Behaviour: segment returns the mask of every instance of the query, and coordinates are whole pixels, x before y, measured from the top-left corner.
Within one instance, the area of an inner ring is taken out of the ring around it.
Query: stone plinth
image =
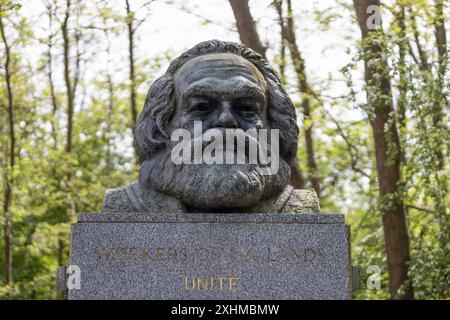
[[[129,214],[103,214],[83,213],[78,215],[78,221],[72,228],[71,264],[80,267],[80,288],[68,290],[68,299],[349,299],[351,295],[351,276],[349,230],[342,215],[320,214]]]

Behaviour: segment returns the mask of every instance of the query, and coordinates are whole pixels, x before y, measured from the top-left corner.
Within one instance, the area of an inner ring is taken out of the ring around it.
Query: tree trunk
[[[293,161],[291,167],[291,175],[289,184],[298,189],[304,189],[305,187],[305,180],[303,174],[303,173],[300,167],[298,158],[296,157]]]
[[[400,132],[401,131],[406,128],[406,104],[407,102],[406,97],[408,88],[407,81],[406,55],[408,48],[408,41],[406,37],[406,13],[405,6],[400,2],[402,1],[397,1],[396,5],[398,10],[395,13],[396,23],[399,28],[399,32],[398,36],[400,40],[398,44],[399,52],[399,86],[398,84],[399,96],[397,106],[397,112]]]
[[[66,6],[64,19],[61,25],[61,30],[63,38],[63,53],[64,75],[64,79],[66,88],[67,102],[67,127],[65,153],[71,157],[73,145],[73,124],[75,100],[75,92],[78,81],[79,68],[80,64],[80,55],[78,43],[80,37],[76,35],[77,46],[76,63],[75,61],[76,69],[74,78],[72,82],[70,55],[70,48],[71,44],[69,32],[69,21],[71,14],[71,0],[66,0]],[[70,209],[70,214],[75,215],[76,211],[76,206],[74,194],[72,188],[73,177],[72,176],[72,170],[70,167],[67,176],[67,181]]]
[[[442,76],[444,71],[445,73],[447,66],[447,41],[445,21],[444,12],[444,0],[437,0],[435,5],[436,9],[435,29],[436,41],[438,50],[439,58],[440,73]]]
[[[280,80],[283,86],[287,85],[286,84],[286,70],[285,72],[286,66],[286,46],[287,42],[285,36],[283,15],[282,8],[280,5],[279,10],[278,21],[280,28],[280,39],[281,37],[280,46],[280,57],[279,70]],[[305,180],[297,156],[293,162],[291,167],[291,171],[290,184],[295,187],[299,189],[305,189]]]
[[[398,64],[399,72],[399,76],[398,89],[399,93],[396,110],[397,112],[398,129],[399,133],[400,146],[403,147],[407,130],[407,121],[406,117],[407,105],[408,81],[408,72],[406,62],[406,56],[408,49],[408,40],[406,36],[406,11],[405,6],[402,2],[402,0],[397,0],[396,5],[397,9],[394,13],[395,17],[395,22],[399,29],[398,35],[399,41],[398,39],[399,60]],[[406,158],[405,152],[402,148],[400,157],[403,164],[405,164]]]
[[[265,51],[267,49],[262,45],[253,19],[248,4],[248,0],[229,0],[236,20],[236,23],[240,37],[242,43],[253,50],[257,52],[266,59]],[[303,175],[300,169],[297,157],[296,156],[291,167],[291,175],[290,184],[296,188],[303,189],[305,186]]]
[[[114,88],[111,75],[109,74],[107,75],[108,97],[108,109],[106,123],[106,138],[107,148],[106,171],[107,176],[111,175],[113,163],[112,165],[111,143],[112,143],[111,138],[112,124],[113,118],[112,120],[114,109]]]
[[[126,0],[126,12],[127,16],[126,18],[126,22],[128,33],[128,42],[129,64],[129,81],[130,101],[132,121],[132,127],[133,133],[136,124],[137,118],[137,112],[136,89],[135,64],[134,45],[134,38],[135,34],[134,23],[134,13],[131,9],[130,5],[129,0]]]
[[[287,85],[286,84],[286,42],[284,27],[283,10],[282,6],[277,6],[279,7],[276,7],[278,11],[278,22],[280,29],[280,53],[279,70],[279,74],[280,80],[283,86]]]
[[[282,0],[276,0],[274,3],[276,9],[283,28],[284,38],[286,39],[293,63],[297,78],[298,89],[302,95],[302,102],[303,124],[306,148],[307,160],[309,179],[313,188],[319,197],[321,192],[320,185],[320,180],[318,176],[318,171],[314,147],[313,126],[313,121],[311,113],[311,99],[312,93],[309,86],[305,69],[305,62],[301,55],[301,53],[296,42],[295,27],[293,17],[292,5],[290,0],[287,1],[287,15],[286,22],[283,16],[283,4]]]
[[[408,280],[408,264],[410,260],[409,247],[409,238],[403,200],[400,195],[401,177],[400,165],[401,161],[401,148],[398,135],[392,102],[392,95],[389,74],[389,67],[385,58],[381,42],[382,30],[369,29],[367,22],[369,18],[368,7],[373,6],[380,8],[380,0],[354,0],[354,5],[363,40],[367,40],[364,47],[366,53],[365,58],[365,76],[368,104],[373,112],[370,118],[373,134],[375,148],[376,166],[378,174],[378,182],[381,201],[380,209],[382,214],[383,225],[388,267],[390,291],[391,297],[395,299],[402,298],[408,299],[413,297],[412,289]],[[403,285],[405,290],[403,294],[399,294],[398,290]]]
[[[106,176],[109,176],[112,172],[113,167],[112,156],[112,145],[111,136],[113,121],[113,116],[115,104],[114,87],[113,78],[112,80],[113,67],[111,57],[111,51],[110,28],[106,27],[108,26],[108,22],[106,17],[103,17],[104,30],[104,34],[106,41],[107,45],[106,50],[107,55],[106,76],[106,80],[108,92],[108,111],[106,117],[106,125],[104,137],[106,144]]]
[[[15,137],[14,114],[15,113],[13,96],[11,66],[11,55],[10,46],[5,32],[3,16],[0,14],[0,30],[5,51],[5,61],[4,65],[6,86],[7,90],[7,106],[9,145],[8,156],[9,160],[5,163],[4,186],[3,213],[4,211],[4,244],[5,248],[4,255],[4,281],[5,285],[10,285],[13,281],[13,273],[12,238],[12,217],[11,209],[13,198],[14,175],[15,161],[15,145],[16,141]]]
[[[435,35],[438,52],[438,65],[437,88],[434,106],[435,106],[433,114],[433,123],[436,128],[442,128],[442,130],[446,130],[443,110],[447,105],[448,107],[447,98],[444,93],[445,87],[445,77],[447,70],[448,57],[447,52],[447,39],[444,15],[444,0],[436,0],[435,5],[436,14],[434,26],[435,28]],[[442,170],[445,164],[444,153],[441,147],[438,147],[436,151],[437,165],[438,170]]]
[[[50,91],[50,95],[52,107],[52,117],[51,122],[52,138],[53,136],[55,151],[58,146],[58,133],[57,124],[56,113],[58,109],[58,105],[56,96],[56,92],[53,77],[53,59],[52,50],[54,42],[53,43],[54,36],[53,31],[53,17],[56,13],[55,14],[56,9],[52,9],[51,3],[48,3],[47,10],[49,22],[49,34],[47,46],[48,47],[47,56],[47,75],[49,83]]]
[[[66,7],[65,16],[61,28],[62,33],[63,37],[63,47],[64,79],[66,88],[67,102],[67,123],[66,144],[65,149],[66,153],[71,153],[72,149],[73,124],[74,102],[73,88],[71,79],[70,62],[70,41],[68,27],[68,22],[70,17],[71,7],[71,0],[66,0]]]
[[[242,43],[249,47],[260,54],[266,59],[265,51],[266,53],[266,48],[262,44],[260,40],[259,35],[257,31],[256,26],[251,14],[248,3],[248,0],[229,0],[231,6],[235,17],[239,35]]]

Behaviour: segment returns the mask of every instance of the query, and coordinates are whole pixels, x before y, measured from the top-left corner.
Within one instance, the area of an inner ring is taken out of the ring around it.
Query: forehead
[[[207,84],[217,90],[226,90],[233,89],[229,86],[238,86],[241,84],[263,88],[267,86],[264,78],[260,71],[250,62],[243,58],[237,55],[228,53],[220,53],[218,54],[209,54],[200,56],[193,59],[184,64],[175,74],[175,83],[176,91],[182,94],[188,88],[194,85],[203,85]]]

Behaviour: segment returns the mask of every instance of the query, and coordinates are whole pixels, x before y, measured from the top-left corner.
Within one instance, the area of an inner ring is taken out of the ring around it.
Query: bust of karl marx
[[[319,205],[315,191],[295,189],[288,184],[290,176],[290,165],[296,154],[298,138],[295,110],[276,73],[260,55],[245,46],[236,43],[213,40],[200,43],[174,60],[164,75],[155,81],[149,89],[144,108],[136,124],[134,145],[141,164],[139,181],[126,187],[107,190],[102,211],[116,213],[129,212],[152,213],[229,212],[254,213],[319,213]],[[259,163],[229,164],[176,164],[172,161],[171,154],[175,144],[171,139],[172,131],[182,128],[190,132],[194,132],[194,122],[200,122],[203,133],[212,129],[243,129],[279,129],[279,165],[276,174],[265,176]]]

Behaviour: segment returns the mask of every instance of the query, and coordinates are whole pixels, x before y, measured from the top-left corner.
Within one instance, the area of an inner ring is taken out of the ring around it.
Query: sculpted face
[[[201,121],[203,133],[210,129],[234,129],[238,128],[243,130],[269,128],[268,109],[267,83],[260,71],[251,63],[240,56],[228,53],[202,55],[187,62],[177,70],[173,77],[175,98],[175,112],[169,124],[168,133],[176,129],[182,128],[194,133],[194,121]],[[255,206],[259,201],[282,191],[288,182],[290,174],[289,165],[281,158],[278,173],[270,176],[264,174],[258,164],[175,164],[171,161],[171,152],[175,143],[169,143],[152,158],[144,161],[141,166],[140,177],[140,184],[146,187],[179,199],[190,210],[214,211]]]
[[[245,131],[251,128],[261,129],[267,126],[267,84],[259,70],[252,64],[240,56],[225,53],[223,54],[211,54],[198,57],[188,62],[179,69],[175,75],[176,113],[171,125],[172,129],[184,128],[192,132],[194,121],[203,121],[203,131],[214,128],[239,128]]]

